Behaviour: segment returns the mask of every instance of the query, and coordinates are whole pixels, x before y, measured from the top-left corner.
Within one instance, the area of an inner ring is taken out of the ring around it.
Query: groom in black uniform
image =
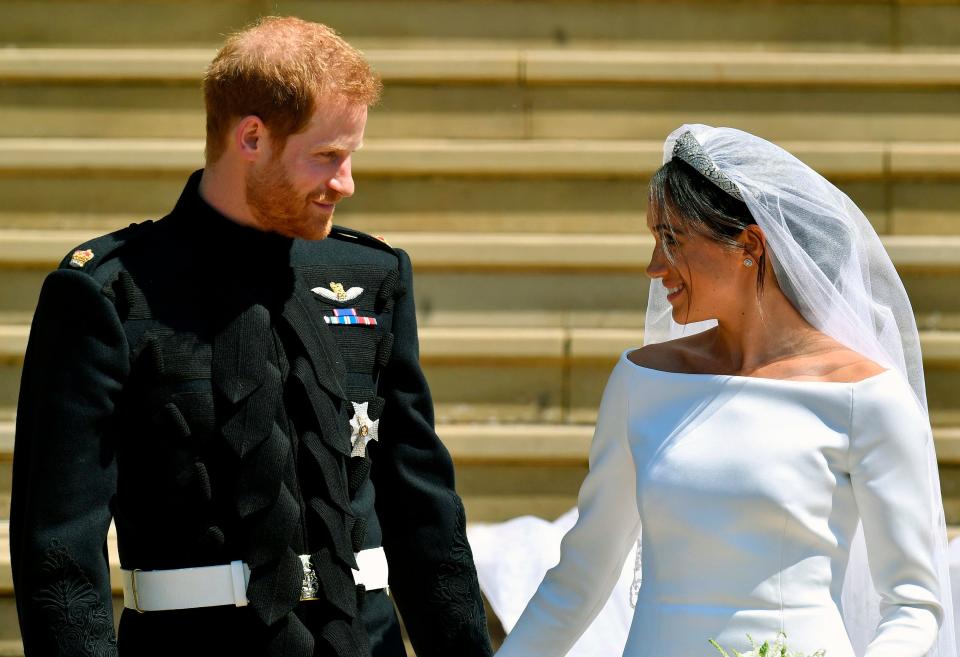
[[[450,458],[434,431],[431,398],[420,368],[410,262],[405,253],[367,235],[331,225],[336,204],[354,194],[350,156],[361,146],[368,108],[380,95],[380,82],[361,55],[322,24],[272,17],[230,38],[206,72],[207,168],[192,175],[171,214],[96,239],[72,251],[44,283],[27,350],[17,420],[11,525],[14,582],[26,655],[227,656],[404,656],[393,600],[398,604],[418,657],[489,656],[485,618]],[[125,606],[115,638],[105,537],[112,518],[117,527]]]

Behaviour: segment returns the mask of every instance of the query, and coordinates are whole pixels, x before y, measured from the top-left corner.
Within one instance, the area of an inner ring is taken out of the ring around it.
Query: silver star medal
[[[369,402],[360,403],[352,402],[354,410],[354,416],[349,421],[351,428],[351,441],[352,447],[351,456],[358,456],[362,457],[366,455],[367,444],[372,440],[378,440],[378,431],[379,419],[375,420],[371,420],[368,414],[368,408]]]

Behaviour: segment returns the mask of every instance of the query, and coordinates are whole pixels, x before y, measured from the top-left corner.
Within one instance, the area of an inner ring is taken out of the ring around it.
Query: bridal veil
[[[928,417],[921,351],[914,313],[903,285],[873,226],[848,196],[794,156],[774,144],[740,130],[699,125],[683,125],[668,136],[664,146],[664,163],[678,156],[726,192],[743,201],[766,236],[768,252],[779,286],[809,323],[846,346],[884,366],[899,371],[910,384],[915,402]],[[843,618],[856,653],[862,655],[880,620],[880,600],[870,575],[863,532],[860,527],[853,542],[842,594]],[[915,447],[927,453],[933,508],[939,510],[929,529],[937,539],[935,559],[940,581],[944,616],[938,640],[927,657],[958,657],[949,579],[945,520],[943,515],[936,456],[931,432],[927,432],[925,442]],[[651,282],[645,329],[645,344],[654,343],[704,330],[715,323],[706,322],[681,326],[673,321],[665,289],[658,279]]]

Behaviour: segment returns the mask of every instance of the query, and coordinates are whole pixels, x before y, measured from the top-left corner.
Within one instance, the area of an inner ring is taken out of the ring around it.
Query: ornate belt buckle
[[[303,570],[303,577],[301,589],[300,601],[304,601],[317,600],[319,596],[319,582],[315,571],[310,560],[310,555],[299,555]]]

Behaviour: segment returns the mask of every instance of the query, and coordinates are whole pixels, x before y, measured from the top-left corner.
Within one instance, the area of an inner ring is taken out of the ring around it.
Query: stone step
[[[509,327],[523,329],[633,330],[644,323],[644,307],[648,286],[645,280],[635,274],[550,273],[544,272],[492,274],[465,272],[444,273],[423,272],[416,275],[419,324],[423,329],[470,328],[481,331],[491,328]],[[907,289],[913,293],[913,304],[918,325],[922,331],[960,331],[960,308],[944,306],[958,301],[955,296],[946,296],[960,284],[960,277],[907,279]],[[29,325],[43,273],[38,273],[30,282],[32,293],[23,287],[10,291],[9,296],[22,296],[17,308],[0,313],[0,324],[11,326]]]
[[[24,655],[22,643],[19,639],[13,639],[9,640],[4,640],[0,641],[0,657],[21,657]]]
[[[139,0],[118,4],[110,0],[6,0],[4,21],[0,26],[0,43],[16,45],[131,46],[151,45],[214,46],[223,35],[246,24],[262,13],[292,14],[329,23],[353,43],[368,48],[399,42],[435,47],[458,45],[529,45],[575,47],[591,46],[624,47],[638,46],[675,48],[678,43],[704,49],[738,47],[750,42],[758,49],[923,50],[955,46],[960,40],[960,8],[955,3],[932,0],[842,0],[837,2],[793,1],[754,2],[686,0],[678,2],[623,2],[619,0],[470,0],[459,2],[440,0],[365,0],[363,12],[348,0],[335,0],[319,3],[303,0],[282,0],[268,4],[260,0],[239,0],[227,3],[216,0],[158,2]]]
[[[382,139],[368,142],[354,157],[357,175],[430,176],[545,176],[591,178],[641,178],[649,175],[661,164],[662,140],[522,139],[508,140],[430,139]],[[186,173],[202,165],[203,140],[195,139],[0,138],[0,175],[61,173],[88,174],[99,171],[132,175]],[[845,179],[960,177],[960,142],[822,141],[787,141],[781,145],[825,175]]]
[[[472,522],[495,522],[526,514],[555,518],[575,504],[577,491],[586,471],[588,450],[593,433],[592,425],[521,424],[517,425],[476,425],[439,425],[438,432],[453,456],[457,473],[457,487],[464,499],[468,516]],[[944,502],[948,509],[948,523],[960,524],[960,427],[937,427],[933,431],[943,483]],[[13,437],[11,423],[0,423],[0,497],[5,509],[9,508],[11,457]],[[0,597],[10,589],[9,576],[5,539],[5,522],[0,521]]]
[[[521,139],[502,140],[434,139],[382,139],[370,142],[354,156],[357,175],[436,176],[572,176],[592,178],[640,178],[653,172],[659,165],[662,154],[662,140]],[[198,139],[134,139],[0,138],[0,170],[1,174],[60,172],[87,173],[99,170],[134,174],[187,172],[202,165],[203,142]],[[960,176],[960,142],[910,142],[856,141],[834,142],[798,141],[781,144],[824,175],[850,179],[886,177],[903,178]]]
[[[558,515],[574,503],[579,480],[573,475],[578,472],[581,479],[586,470],[588,452],[593,433],[593,426],[585,424],[487,424],[439,424],[437,430],[454,459],[458,477],[458,487],[466,501],[471,520],[479,522],[497,521],[532,512],[521,505],[536,503],[526,497],[534,494],[536,488],[518,482],[511,487],[508,482],[494,481],[494,477],[538,471],[570,476],[574,480],[573,487],[554,489],[575,497],[560,506],[538,511],[537,515],[550,516]],[[933,431],[938,459],[945,483],[948,477],[960,477],[960,426],[935,426]],[[0,498],[4,509],[9,509],[10,477],[13,441],[13,422],[0,422]],[[0,595],[6,585],[5,575],[0,572]],[[960,495],[960,489],[950,483],[950,494]],[[555,493],[539,492],[544,500]],[[952,523],[960,522],[960,515],[954,515]],[[544,480],[536,485],[551,488]],[[5,537],[0,534],[0,548]]]
[[[642,333],[635,329],[548,327],[425,327],[421,328],[421,361],[432,389],[438,421],[444,423],[592,423],[605,381],[618,355],[624,350],[642,344]],[[960,331],[922,331],[921,342],[924,353],[928,403],[933,413],[953,416],[960,411],[956,391],[960,383]],[[4,326],[0,331],[0,406],[14,407],[17,399],[22,355],[27,333],[26,326]]]
[[[960,54],[846,53],[772,53],[759,59],[753,52],[692,52],[524,50],[377,50],[369,54],[387,81],[385,97],[368,124],[368,137],[522,139],[530,138],[661,139],[681,121],[734,125],[775,140],[941,140],[946,135],[960,133],[960,119],[948,109],[960,103]],[[0,110],[5,115],[0,137],[202,138],[204,117],[198,77],[212,51],[185,49],[10,49],[0,52]]]
[[[338,218],[341,222],[376,232],[422,230],[512,231],[519,232],[636,232],[642,224],[646,193],[645,180],[660,163],[660,140],[563,140],[375,139],[356,157],[357,196],[345,203]],[[12,228],[95,228],[98,232],[134,219],[162,216],[180,193],[187,172],[202,164],[200,139],[0,139],[0,197],[5,199],[0,225]],[[853,197],[881,233],[926,234],[956,234],[960,225],[960,142],[941,143],[870,141],[842,142],[788,141],[783,144],[836,181]]]
[[[951,88],[960,83],[960,52],[950,51],[929,53],[901,52],[768,52],[759,58],[755,50],[725,50],[710,52],[683,50],[603,50],[559,48],[433,49],[399,48],[366,50],[365,55],[388,86],[395,83],[441,84],[470,82],[475,83],[530,85],[559,84],[656,84],[795,87],[888,87]],[[0,52],[0,83],[79,83],[100,84],[138,82],[189,83],[196,88],[216,49],[166,48],[8,48]]]
[[[496,233],[462,235],[455,233],[410,233],[384,234],[389,244],[407,251],[418,270],[486,270],[583,271],[642,271],[651,255],[654,239],[648,235],[564,234]],[[89,231],[0,230],[0,267],[51,269],[73,247],[98,235]],[[883,235],[881,241],[899,271],[935,271],[946,272],[960,270],[960,237]]]
[[[639,171],[636,178],[578,178],[570,176],[465,175],[397,176],[390,171],[357,173],[357,195],[341,204],[336,222],[375,234],[421,232],[492,233],[635,233],[645,231],[646,179],[650,172]],[[93,235],[108,232],[137,221],[163,216],[169,211],[184,186],[185,172],[116,173],[104,170],[54,173],[10,172],[0,175],[0,197],[5,200],[0,212],[0,227],[25,230],[83,230]],[[960,235],[960,187],[950,177],[917,179],[845,179],[836,181],[867,215],[879,233],[911,235]]]
[[[485,233],[479,234],[387,232],[387,241],[410,252],[416,272],[416,291],[421,327],[609,328],[624,329],[642,326],[648,283],[643,273],[653,245],[649,237],[636,234],[575,234]],[[960,242],[960,236],[915,236],[891,235],[881,237],[900,272],[922,330],[960,330]],[[28,325],[45,275],[69,250],[100,231],[29,231],[7,230],[0,233],[0,324]]]
[[[783,74],[769,73],[780,85],[736,81],[747,74],[731,72],[698,84],[680,78],[634,83],[601,79],[545,83],[498,80],[467,82],[440,79],[430,82],[388,80],[382,102],[372,112],[367,127],[368,139],[456,139],[594,139],[661,140],[682,122],[733,126],[779,141],[813,140],[830,141],[937,141],[960,133],[960,120],[951,108],[960,105],[960,85],[951,72],[942,85],[910,86],[894,75],[883,84],[826,83],[815,86],[795,80],[785,65]],[[196,82],[154,81],[111,82],[0,80],[0,109],[5,119],[0,127],[0,138],[203,138],[205,122],[201,93]],[[811,71],[834,69],[811,66]],[[472,71],[465,64],[457,70]]]
[[[438,431],[454,457],[457,473],[457,487],[464,499],[470,521],[492,522],[532,513],[546,517],[556,517],[575,504],[576,493],[586,470],[586,459],[592,428],[579,426],[480,426],[440,425]],[[0,422],[0,519],[5,518],[9,509],[13,435],[13,422]],[[0,534],[0,597],[9,589],[9,572],[3,568],[9,552],[4,541],[5,535]]]

